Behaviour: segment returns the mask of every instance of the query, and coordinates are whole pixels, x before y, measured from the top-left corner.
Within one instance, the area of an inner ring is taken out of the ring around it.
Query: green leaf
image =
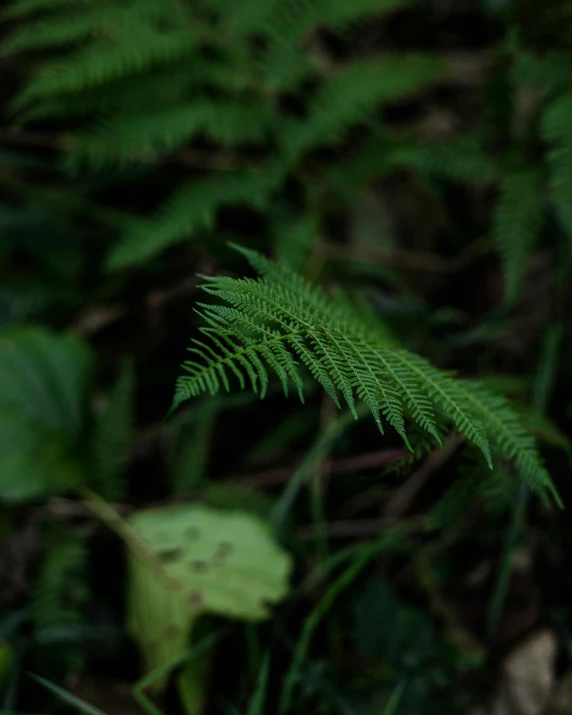
[[[243,204],[255,206],[263,206],[272,187],[270,180],[265,174],[247,171],[206,178],[180,187],[163,205],[153,217],[142,220],[128,232],[109,254],[107,264],[110,271],[144,263],[168,248],[194,238],[203,230],[212,228],[221,209],[230,205]]]
[[[40,328],[22,327],[5,331],[0,334],[0,447],[3,457],[0,497],[9,501],[19,501],[42,496],[75,486],[83,481],[83,471],[78,451],[86,422],[88,389],[92,373],[91,356],[86,346],[74,336],[49,332]]]
[[[90,470],[93,489],[107,501],[117,502],[124,496],[125,488],[124,471],[128,456],[128,450],[131,438],[134,383],[134,373],[132,364],[127,362],[122,367],[120,374],[109,394],[105,408],[96,418],[92,437]]]
[[[185,400],[206,393],[214,394],[229,387],[229,378],[236,377],[243,388],[247,383],[263,397],[270,383],[271,371],[278,377],[287,396],[289,385],[294,384],[302,400],[304,367],[339,406],[342,399],[357,419],[356,403],[365,402],[382,433],[386,422],[394,427],[407,444],[406,419],[420,426],[439,444],[438,417],[444,416],[480,449],[492,468],[491,441],[503,456],[513,461],[524,479],[546,499],[549,492],[559,502],[550,478],[543,466],[532,437],[526,433],[517,415],[504,398],[491,394],[483,385],[459,379],[433,366],[422,357],[396,347],[371,320],[367,320],[348,302],[328,299],[321,291],[285,266],[273,263],[254,251],[239,248],[259,274],[259,279],[238,279],[222,276],[206,277],[202,289],[217,301],[200,305],[207,326],[201,329],[208,342],[195,340],[190,350],[194,358],[182,365],[187,374],[178,379],[173,409]]]
[[[528,259],[539,237],[543,214],[543,204],[538,177],[531,171],[505,175],[502,183],[500,196],[495,211],[493,222],[493,236],[503,259],[506,281],[506,298],[510,303],[517,297]]]
[[[210,613],[233,618],[260,620],[271,616],[270,606],[283,598],[287,594],[291,562],[290,556],[276,545],[268,525],[252,515],[236,512],[223,512],[198,504],[142,511],[130,518],[128,523],[141,547],[129,553],[128,612],[129,627],[142,652],[148,671],[181,655],[185,650],[193,624],[201,614]],[[165,685],[163,680],[156,687]]]

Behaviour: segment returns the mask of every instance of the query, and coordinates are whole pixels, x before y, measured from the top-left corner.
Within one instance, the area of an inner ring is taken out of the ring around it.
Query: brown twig
[[[349,250],[343,247],[323,243],[317,245],[317,250],[321,252],[326,258],[335,260],[362,259],[412,270],[440,273],[452,273],[460,270],[468,266],[478,258],[490,252],[491,246],[488,237],[482,237],[469,245],[454,258],[448,259],[434,253],[395,248],[383,249],[366,246],[353,247]]]
[[[355,456],[333,461],[330,465],[330,472],[335,473],[341,473],[357,469],[376,468],[400,459],[408,452],[404,449],[390,449]],[[285,467],[268,470],[252,475],[230,477],[224,480],[222,484],[229,483],[254,490],[283,483],[289,479],[295,471],[295,467]],[[83,502],[62,497],[56,497],[49,501],[45,508],[52,516],[65,518],[82,517],[89,516],[90,512]],[[163,500],[146,505],[149,507],[164,506],[176,502],[199,498],[196,491],[178,495],[175,499]],[[122,515],[126,515],[133,511],[134,507],[124,504],[112,504],[113,510]]]
[[[397,448],[377,451],[331,461],[328,468],[330,473],[340,473],[362,469],[372,469],[386,465],[404,458],[409,452],[404,448]],[[231,477],[228,479],[235,484],[249,488],[257,488],[276,485],[288,480],[295,470],[295,466],[266,470],[252,475]]]

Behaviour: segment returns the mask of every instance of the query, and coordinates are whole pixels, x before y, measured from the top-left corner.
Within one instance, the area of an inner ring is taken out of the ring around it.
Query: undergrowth
[[[118,712],[177,713],[463,715],[481,706],[494,713],[494,687],[504,654],[541,623],[555,634],[563,670],[570,666],[567,645],[570,625],[569,544],[562,508],[570,501],[569,273],[572,244],[572,13],[560,0],[533,7],[527,0],[457,4],[408,0],[57,0],[7,0],[1,10],[0,247],[0,711],[9,713]]]

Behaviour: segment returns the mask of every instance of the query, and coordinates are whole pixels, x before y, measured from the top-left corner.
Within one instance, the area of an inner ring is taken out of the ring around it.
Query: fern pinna
[[[179,377],[173,406],[202,393],[230,389],[230,377],[235,376],[242,388],[248,383],[263,398],[269,383],[269,368],[279,377],[286,394],[292,384],[303,401],[302,365],[306,368],[340,408],[342,399],[356,417],[356,399],[367,404],[382,434],[386,423],[390,423],[410,447],[405,427],[406,416],[440,442],[436,416],[447,418],[481,451],[492,468],[492,450],[513,461],[522,478],[546,500],[549,493],[559,504],[559,498],[537,452],[533,438],[527,434],[507,401],[476,382],[456,378],[432,365],[422,357],[389,344],[382,332],[378,332],[345,302],[326,297],[321,290],[287,268],[272,262],[255,252],[237,246],[258,273],[258,278],[205,277],[204,291],[218,299],[217,303],[199,304],[207,326],[200,328],[205,340],[194,340],[190,350],[197,358],[183,363],[186,375]]]

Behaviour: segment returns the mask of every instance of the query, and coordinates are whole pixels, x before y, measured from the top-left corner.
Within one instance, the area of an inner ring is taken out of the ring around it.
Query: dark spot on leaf
[[[165,638],[170,639],[176,638],[179,634],[179,629],[174,626],[170,626],[165,633]]]
[[[198,539],[200,535],[199,529],[195,527],[188,527],[185,531],[185,536],[190,540],[194,541]]]
[[[163,550],[158,552],[158,556],[160,560],[164,563],[169,563],[181,558],[183,552],[181,548],[177,547],[172,548]]]
[[[189,602],[192,606],[197,607],[201,606],[203,602],[202,594],[201,593],[197,591],[192,591],[189,597]]]
[[[199,572],[203,572],[207,569],[207,565],[205,561],[199,560],[194,560],[196,561],[191,561],[189,565],[194,571]]]
[[[212,559],[213,564],[220,566],[224,565],[226,558],[232,551],[232,545],[227,542],[221,542],[217,547]]]

